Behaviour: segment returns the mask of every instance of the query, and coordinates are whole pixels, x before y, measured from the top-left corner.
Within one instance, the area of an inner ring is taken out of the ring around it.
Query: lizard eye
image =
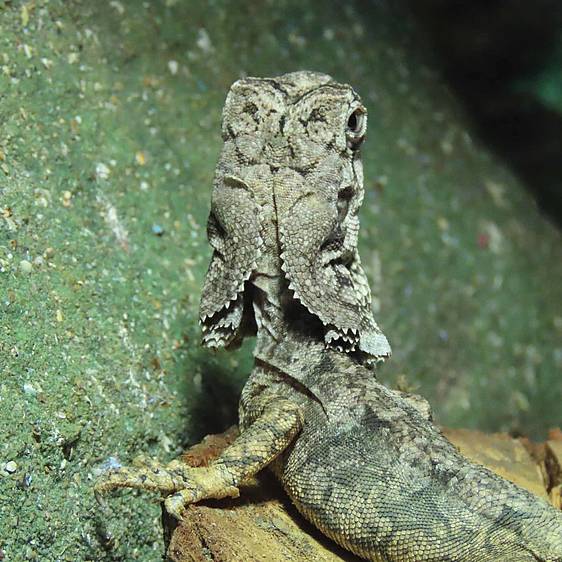
[[[366,111],[361,105],[360,107],[355,108],[349,116],[347,121],[346,134],[348,147],[352,149],[357,149],[365,137],[367,121]]]
[[[358,117],[357,112],[353,112],[350,116],[348,120],[348,129],[352,132],[357,132],[359,121]]]

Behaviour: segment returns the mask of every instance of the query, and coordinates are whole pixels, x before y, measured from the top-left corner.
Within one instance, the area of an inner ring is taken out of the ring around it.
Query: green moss
[[[380,376],[391,384],[402,373],[431,400],[441,422],[487,429],[515,429],[537,435],[558,421],[561,318],[561,247],[559,235],[541,218],[517,181],[471,137],[460,111],[432,68],[423,44],[406,16],[384,7],[318,7],[314,2],[145,2],[125,1],[106,3],[37,0],[27,5],[16,1],[0,3],[0,328],[0,538],[7,560],[161,560],[159,505],[131,491],[110,499],[108,509],[97,506],[90,489],[97,470],[111,456],[128,463],[138,452],[169,459],[207,431],[219,431],[235,420],[237,395],[251,364],[251,342],[236,354],[212,354],[198,348],[197,311],[200,287],[209,256],[204,229],[215,161],[220,148],[219,117],[227,87],[241,74],[272,75],[300,68],[321,70],[355,85],[370,109],[370,136],[364,152],[367,183],[361,250],[381,308],[378,317],[396,352]],[[8,460],[18,463],[11,475],[2,470]]]

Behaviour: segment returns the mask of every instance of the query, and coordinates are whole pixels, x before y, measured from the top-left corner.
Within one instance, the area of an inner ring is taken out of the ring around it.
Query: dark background
[[[562,2],[550,0],[527,1],[523,0],[476,0],[470,1],[422,0],[409,3],[410,7],[427,35],[442,66],[443,73],[457,96],[461,99],[480,136],[521,178],[536,200],[542,211],[553,221],[562,227]]]

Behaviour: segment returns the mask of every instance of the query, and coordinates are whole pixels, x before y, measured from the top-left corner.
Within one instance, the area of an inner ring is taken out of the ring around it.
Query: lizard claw
[[[164,503],[167,512],[178,520],[182,521],[186,506],[194,501],[195,496],[192,490],[187,488],[177,492],[171,496],[167,497]]]
[[[225,479],[223,475],[214,469],[206,467],[193,468],[180,461],[176,461],[163,465],[153,459],[137,458],[133,467],[122,466],[108,470],[99,478],[94,487],[94,492],[99,503],[103,504],[102,495],[119,488],[135,488],[159,492],[166,495],[171,494],[165,501],[166,509],[175,517],[179,519],[187,504],[194,503],[207,498],[238,497],[239,493],[238,489]]]
[[[178,520],[182,520],[185,513],[186,506],[203,499],[221,499],[227,497],[236,498],[240,495],[239,490],[236,486],[226,485],[216,489],[208,489],[195,485],[184,488],[167,497],[164,503],[167,512]]]

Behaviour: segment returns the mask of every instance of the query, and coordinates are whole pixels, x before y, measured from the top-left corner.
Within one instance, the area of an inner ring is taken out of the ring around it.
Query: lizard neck
[[[257,328],[256,335],[256,350],[262,349],[283,341],[290,340],[301,343],[306,340],[321,342],[321,328],[316,319],[306,311],[299,302],[295,300],[281,272],[277,273],[257,274],[252,282],[254,288],[252,304]]]
[[[250,282],[252,286],[252,304],[256,327],[256,356],[263,355],[264,349],[270,353],[279,342],[290,340],[297,346],[305,339],[322,341],[322,330],[318,320],[311,315],[295,298],[288,288],[288,284],[281,266],[281,248],[274,186],[270,185],[271,190],[263,189],[257,193],[257,199],[263,214],[261,235],[263,240],[263,246]]]
[[[333,385],[333,377],[348,373],[353,378],[358,378],[360,373],[370,379],[375,377],[374,364],[368,363],[360,353],[348,353],[326,348],[324,337],[325,327],[319,319],[313,315],[296,299],[288,288],[288,284],[280,269],[278,274],[257,273],[252,279],[253,293],[252,303],[256,327],[256,344],[254,350],[256,363],[283,373],[298,381],[316,396],[320,397],[325,395],[325,389]]]
[[[257,361],[284,372],[294,378],[303,382],[308,378],[309,371],[322,361],[327,352],[324,341],[324,329],[320,320],[308,312],[304,306],[294,298],[283,275],[269,275],[257,274],[253,280],[253,309],[257,329],[254,355]]]
[[[263,246],[253,274],[250,280],[253,312],[256,328],[256,344],[254,352],[256,359],[301,380],[314,363],[321,360],[327,353],[324,336],[325,328],[320,319],[312,313],[294,297],[293,293],[288,287],[288,282],[282,269],[282,250],[280,241],[275,188],[275,181],[266,190],[267,184],[256,195],[263,214],[261,235],[263,240]],[[308,359],[310,364],[300,363],[302,358]],[[349,358],[345,354],[341,356],[346,362]]]

